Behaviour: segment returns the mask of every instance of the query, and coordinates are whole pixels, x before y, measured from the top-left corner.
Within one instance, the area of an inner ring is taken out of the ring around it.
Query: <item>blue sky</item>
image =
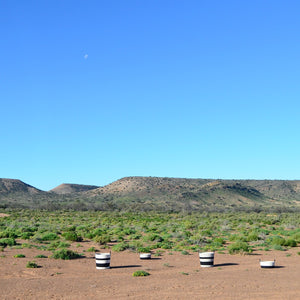
[[[62,183],[104,185],[126,176],[157,176],[201,178],[248,179],[300,179],[300,141],[299,137],[300,119],[300,34],[299,1],[130,1],[46,1],[0,0],[0,97],[1,105],[0,178],[16,178],[43,190],[49,190]]]

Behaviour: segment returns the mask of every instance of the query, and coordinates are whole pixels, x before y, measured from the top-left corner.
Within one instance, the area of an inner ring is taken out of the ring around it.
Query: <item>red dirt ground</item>
[[[248,256],[221,254],[215,253],[215,266],[211,268],[200,268],[198,254],[184,255],[175,252],[171,255],[167,250],[161,257],[154,257],[150,260],[140,260],[138,254],[126,251],[120,253],[112,252],[111,263],[111,269],[105,270],[96,270],[95,265],[94,253],[85,252],[86,258],[66,261],[49,258],[34,258],[37,254],[51,255],[51,252],[34,249],[16,249],[6,248],[0,254],[0,299],[156,299],[300,299],[300,261],[299,248],[294,248],[287,251],[259,252]],[[276,259],[277,268],[271,269],[260,269],[259,264],[260,257],[263,261]],[[146,270],[152,275],[145,277],[133,277],[132,273],[137,270]],[[33,260],[42,267],[34,269],[26,268],[26,263]],[[74,248],[79,252],[94,245],[90,243],[81,243],[84,247]],[[17,254],[25,254],[26,258],[13,258]]]

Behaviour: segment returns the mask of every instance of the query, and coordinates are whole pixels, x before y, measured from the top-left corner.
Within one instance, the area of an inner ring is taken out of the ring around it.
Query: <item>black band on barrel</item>
[[[109,267],[110,265],[110,263],[104,263],[102,264],[96,263],[96,267]]]

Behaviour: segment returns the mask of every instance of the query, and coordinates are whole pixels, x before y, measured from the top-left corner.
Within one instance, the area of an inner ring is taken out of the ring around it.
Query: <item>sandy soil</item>
[[[4,213],[0,213],[0,218],[3,217],[8,217],[9,215]]]
[[[261,252],[248,256],[221,254],[215,253],[215,266],[211,268],[200,268],[198,254],[184,255],[177,253],[170,255],[167,250],[161,257],[155,257],[150,260],[140,260],[138,254],[130,252],[112,253],[111,264],[111,270],[97,270],[95,266],[94,253],[85,252],[86,258],[66,261],[47,258],[33,258],[39,254],[49,255],[52,253],[35,249],[15,249],[5,248],[4,252],[0,252],[0,299],[156,299],[300,299],[300,262],[299,247],[287,251]],[[259,264],[259,257],[263,260],[276,260],[277,267],[273,269],[260,269]],[[133,277],[132,273],[137,270],[146,270],[152,275],[145,277]],[[33,260],[42,267],[35,269],[26,269],[26,263]],[[84,246],[76,249],[79,252],[92,246],[90,243],[80,243]],[[25,254],[26,258],[14,258],[14,254]]]

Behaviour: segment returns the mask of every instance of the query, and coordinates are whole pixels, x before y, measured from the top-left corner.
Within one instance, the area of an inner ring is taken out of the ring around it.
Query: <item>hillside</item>
[[[274,180],[227,180],[172,178],[151,177],[126,177],[102,187],[76,184],[63,184],[46,193],[18,180],[8,179],[0,179],[0,207],[19,207],[30,208],[90,210],[147,211],[151,210],[162,211],[183,211],[187,212],[198,211],[253,210],[291,210],[300,209],[300,181]]]
[[[15,179],[0,179],[0,207],[26,208],[39,208],[45,203],[51,199],[51,195],[19,180]]]
[[[85,194],[91,201],[97,202],[101,200],[102,207],[106,208],[118,208],[121,202],[123,208],[142,210],[149,210],[156,209],[165,211],[182,210],[186,211],[199,210],[248,209],[257,209],[264,208],[275,209],[279,207],[299,207],[300,203],[300,181],[236,180],[193,179],[175,178],[142,177],[125,177],[108,185],[91,191]]]
[[[91,190],[99,188],[99,186],[88,185],[76,184],[62,184],[51,190],[48,192],[52,192],[58,194],[68,194],[82,192]]]
[[[35,194],[40,192],[41,191],[19,180],[15,179],[10,179],[2,178],[4,179],[0,179],[0,195],[14,193],[22,193]]]

